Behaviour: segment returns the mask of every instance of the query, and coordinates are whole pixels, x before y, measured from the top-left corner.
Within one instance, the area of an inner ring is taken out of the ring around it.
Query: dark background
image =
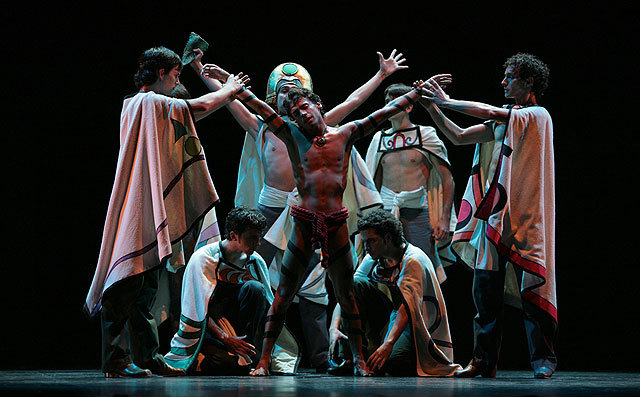
[[[257,6],[242,2],[201,4],[140,2],[119,7],[14,4],[3,9],[5,59],[3,136],[4,190],[3,223],[5,234],[2,261],[2,328],[0,368],[99,368],[100,359],[99,319],[87,319],[81,310],[94,272],[117,159],[122,97],[135,91],[132,80],[138,55],[146,48],[162,44],[181,54],[190,32],[197,32],[212,45],[203,59],[231,71],[249,74],[254,91],[263,98],[268,75],[279,62],[296,61],[311,71],[315,89],[330,109],[378,71],[377,50],[388,56],[395,47],[404,54],[410,69],[393,74],[347,121],[365,116],[383,105],[382,89],[392,82],[409,82],[443,72],[453,73],[454,83],[446,90],[453,98],[475,100],[498,105],[505,103],[501,86],[504,59],[518,51],[535,53],[551,67],[551,87],[539,102],[549,110],[554,120],[557,204],[557,279],[559,322],[559,370],[638,370],[637,257],[632,258],[637,198],[636,140],[632,130],[636,116],[638,14],[612,1],[600,6],[586,2],[559,10],[560,3],[503,4],[470,8],[424,2],[388,4],[319,2]],[[217,216],[222,220],[233,204],[237,167],[244,134],[225,108],[196,124],[221,201]],[[473,306],[470,291],[471,273],[458,265],[448,268],[449,279],[444,285],[457,362],[465,365],[471,355]],[[527,368],[526,343],[518,311],[508,309],[501,368]],[[467,182],[474,147],[454,147],[447,142],[457,188],[456,207]],[[190,67],[180,77],[193,96],[207,91]],[[413,122],[433,125],[422,108],[412,113]],[[446,114],[465,127],[478,121],[450,112]],[[357,146],[364,156],[368,139]]]

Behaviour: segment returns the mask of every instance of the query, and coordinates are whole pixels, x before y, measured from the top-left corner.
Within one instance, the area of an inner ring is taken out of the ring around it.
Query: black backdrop
[[[637,142],[631,131],[636,105],[631,99],[638,86],[634,60],[638,15],[623,6],[581,4],[568,10],[552,4],[506,4],[469,8],[405,2],[385,11],[384,4],[314,2],[306,5],[278,3],[270,7],[245,4],[159,4],[143,1],[124,6],[15,5],[3,9],[5,62],[3,173],[5,181],[2,221],[5,233],[2,261],[2,331],[0,368],[98,368],[100,360],[99,320],[86,318],[81,310],[95,269],[118,152],[118,124],[122,98],[135,90],[131,79],[141,50],[162,44],[180,53],[191,30],[212,43],[203,60],[219,64],[229,71],[249,73],[254,91],[263,97],[267,77],[274,66],[285,61],[301,62],[311,73],[316,91],[330,109],[377,71],[377,50],[387,55],[395,48],[404,53],[410,69],[393,74],[348,120],[365,116],[382,105],[382,89],[391,82],[411,82],[437,73],[452,72],[455,82],[447,89],[452,97],[503,105],[501,83],[504,59],[519,51],[535,53],[551,67],[551,85],[541,101],[554,119],[557,191],[557,270],[560,370],[637,370],[632,361],[639,353],[635,269],[639,261],[632,257],[636,175],[633,157]],[[222,220],[233,203],[237,165],[244,134],[224,108],[196,125],[207,154],[211,173],[222,200],[217,215]],[[457,361],[464,365],[471,355],[473,309],[470,292],[471,273],[457,265],[448,269],[449,279],[444,285]],[[526,344],[518,311],[506,310],[507,326],[501,366],[508,368],[526,368]],[[456,207],[469,172],[473,148],[448,146],[457,188]],[[194,96],[206,91],[189,67],[180,78]],[[414,122],[432,125],[425,111],[417,108],[412,115]],[[448,113],[461,126],[476,120]],[[367,141],[357,147],[363,155]]]

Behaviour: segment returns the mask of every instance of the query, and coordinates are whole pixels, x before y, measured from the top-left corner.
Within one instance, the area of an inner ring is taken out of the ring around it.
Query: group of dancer
[[[248,75],[228,73],[218,65],[201,63],[208,44],[193,33],[182,56],[162,46],[143,51],[134,80],[139,92],[125,99],[121,116],[120,147],[115,180],[108,209],[98,264],[85,306],[88,314],[102,316],[102,369],[106,377],[129,377],[230,374],[243,375],[296,374],[302,349],[285,324],[292,302],[297,301],[309,363],[319,372],[341,375],[495,377],[502,335],[503,305],[510,304],[522,308],[534,377],[551,378],[557,363],[554,346],[557,324],[554,269],[554,172],[552,120],[548,112],[536,102],[548,85],[549,68],[534,55],[518,53],[505,61],[504,95],[516,103],[501,107],[452,99],[443,91],[453,80],[445,73],[407,85],[394,83],[385,89],[385,105],[362,120],[343,122],[389,75],[406,68],[404,56],[394,50],[388,58],[379,53],[379,71],[338,106],[328,110],[313,89],[312,78],[303,66],[292,62],[279,64],[270,75],[264,102],[250,91]],[[235,206],[226,217],[221,237],[215,210],[218,197],[194,123],[222,107],[227,107],[246,135],[238,173]],[[473,295],[475,306],[473,360],[464,368],[455,363],[446,306],[440,285],[446,279],[444,266],[461,262],[474,270]],[[457,215],[453,205],[454,183],[446,147],[433,127],[414,125],[409,115],[417,103],[427,110],[439,131],[454,145],[476,144],[472,170]],[[168,353],[161,355],[157,324],[167,319],[179,299],[180,313]],[[195,70],[211,92],[193,99],[178,80],[185,64]],[[449,109],[485,120],[480,124],[461,129],[440,110]],[[327,276],[337,303],[329,324]],[[373,135],[364,160],[353,145]],[[380,128],[389,119],[392,128]]]

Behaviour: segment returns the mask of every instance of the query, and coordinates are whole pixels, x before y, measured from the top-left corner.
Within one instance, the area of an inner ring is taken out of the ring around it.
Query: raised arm
[[[244,87],[245,84],[249,82],[248,76],[245,76],[241,73],[237,76],[230,75],[225,84],[217,91],[209,93],[194,99],[188,99],[187,101],[190,105],[193,111],[196,120],[200,120],[226,104],[233,99],[233,95]]]
[[[480,143],[493,140],[493,131],[484,124],[475,125],[467,128],[462,128],[446,117],[437,105],[430,98],[435,95],[427,95],[420,97],[420,103],[428,112],[439,130],[455,145],[462,145]],[[441,97],[448,97],[444,92],[439,85],[430,79],[431,86],[437,86],[437,91]],[[416,84],[423,84],[424,88],[424,83],[420,81]],[[435,92],[431,91],[432,94]],[[425,93],[427,92],[423,89]]]
[[[235,96],[243,105],[248,107],[261,117],[265,123],[269,126],[269,128],[277,137],[286,142],[290,134],[287,133],[291,130],[287,124],[268,104],[258,98],[248,89],[243,87]]]
[[[423,84],[423,96],[437,105],[442,108],[447,108],[453,110],[472,116],[487,120],[507,121],[510,110],[478,102],[451,99],[440,86],[432,77]]]
[[[218,66],[211,64],[202,65],[201,60],[204,53],[199,49],[195,49],[196,58],[189,64],[196,72],[207,87],[213,92],[220,90],[223,86],[222,81],[226,81],[230,74]],[[226,104],[227,109],[229,110],[234,118],[242,128],[246,131],[256,140],[260,126],[257,117],[238,101],[232,100]]]
[[[345,125],[343,130],[351,135],[349,138],[352,144],[359,139],[373,132],[385,121],[399,112],[403,111],[411,105],[420,97],[419,86],[416,87],[416,88],[390,102],[383,108],[376,111],[367,117],[365,118]]]
[[[334,126],[340,123],[345,117],[356,109],[378,88],[385,78],[389,76],[398,70],[407,68],[409,67],[401,64],[405,62],[402,52],[397,54],[395,48],[388,58],[384,58],[383,53],[377,52],[379,60],[379,70],[371,79],[361,86],[355,91],[342,103],[327,112],[325,116],[325,121],[329,126]]]

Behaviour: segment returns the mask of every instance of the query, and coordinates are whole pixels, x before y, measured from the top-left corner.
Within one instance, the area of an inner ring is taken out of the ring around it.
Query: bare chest
[[[306,170],[316,170],[322,168],[341,168],[344,166],[347,153],[346,143],[338,134],[326,134],[322,136],[314,137],[311,141],[307,140],[303,145],[298,145],[301,166]]]
[[[383,155],[381,159],[381,164],[384,170],[391,168],[396,169],[407,169],[422,168],[426,166],[426,158],[423,153],[416,149],[406,149],[397,151],[389,152]]]

